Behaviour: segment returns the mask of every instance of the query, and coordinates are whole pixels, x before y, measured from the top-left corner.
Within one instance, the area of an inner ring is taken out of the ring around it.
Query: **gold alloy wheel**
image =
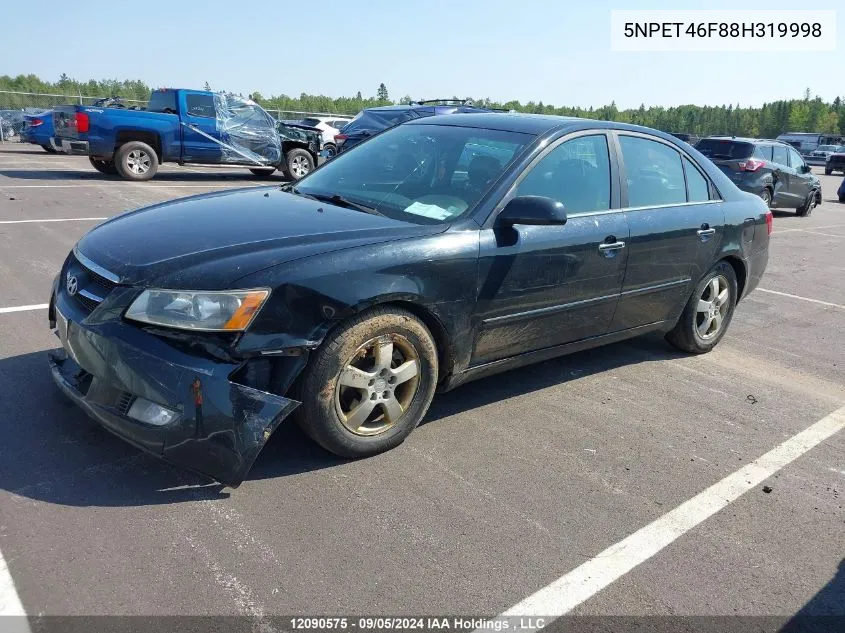
[[[359,436],[371,436],[383,433],[395,425],[407,410],[418,390],[420,379],[420,361],[418,352],[408,339],[398,334],[391,334],[373,338],[361,345],[345,364],[337,379],[335,394],[335,407],[340,420],[349,431]]]

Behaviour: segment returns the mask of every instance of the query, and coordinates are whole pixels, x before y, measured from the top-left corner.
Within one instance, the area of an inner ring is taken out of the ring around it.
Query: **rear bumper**
[[[232,487],[240,485],[269,437],[283,420],[298,406],[298,402],[233,382],[229,378],[241,364],[223,362],[187,353],[136,327],[120,322],[86,323],[86,316],[74,300],[54,291],[48,316],[63,345],[62,349],[50,353],[49,360],[53,378],[59,388],[92,418],[111,432],[139,448],[182,468],[207,476]],[[176,417],[166,425],[146,423],[129,416],[131,405],[139,399],[146,400],[176,412]]]
[[[68,154],[79,155],[89,155],[89,145],[88,141],[55,137],[50,140],[57,151]]]

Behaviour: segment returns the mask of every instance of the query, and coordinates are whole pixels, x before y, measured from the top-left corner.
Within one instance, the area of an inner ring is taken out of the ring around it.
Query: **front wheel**
[[[304,177],[314,169],[314,161],[311,155],[307,150],[299,148],[295,148],[286,153],[286,168],[287,174],[291,180],[298,180]]]
[[[796,214],[801,217],[807,217],[811,215],[812,211],[815,206],[816,200],[816,192],[812,190],[810,194],[799,209],[797,209]]]
[[[154,149],[145,143],[138,141],[130,141],[119,147],[115,155],[114,160],[118,175],[127,180],[138,181],[150,180],[156,173],[159,165],[158,157]]]
[[[52,154],[56,154],[57,150],[47,144],[44,144],[40,146],[48,153]]]
[[[665,337],[672,345],[683,351],[695,354],[701,354],[711,351],[721,339],[727,329],[732,317],[737,299],[737,283],[736,274],[732,266],[727,261],[721,261],[708,271],[697,285],[686,305],[678,323]]]
[[[297,416],[299,424],[310,437],[326,449],[340,456],[355,458],[373,455],[398,446],[413,431],[427,412],[436,388],[438,372],[438,356],[433,338],[426,326],[411,313],[398,308],[375,308],[359,315],[339,327],[328,336],[305,370],[301,388],[302,403]]]
[[[831,175],[833,171],[831,168],[827,168],[827,166],[824,171],[825,175]]]

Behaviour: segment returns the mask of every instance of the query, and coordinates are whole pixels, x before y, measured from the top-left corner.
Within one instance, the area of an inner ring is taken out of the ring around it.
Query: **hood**
[[[254,188],[200,195],[150,206],[115,217],[94,228],[79,241],[77,248],[81,254],[119,277],[122,284],[159,285],[178,288],[207,290],[224,288],[237,279],[265,268],[316,254],[388,241],[444,232],[446,226],[420,225],[335,206],[284,192],[276,186]]]

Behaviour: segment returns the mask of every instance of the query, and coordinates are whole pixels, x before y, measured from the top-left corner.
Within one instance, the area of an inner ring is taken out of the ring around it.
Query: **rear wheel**
[[[156,152],[148,144],[138,141],[130,141],[119,147],[115,155],[114,160],[118,175],[127,180],[138,181],[150,180],[156,173],[159,163]]]
[[[831,168],[825,167],[824,173],[826,174],[824,175],[831,175],[833,171]]]
[[[766,203],[767,207],[771,207],[772,199],[772,191],[768,188],[764,188],[759,195],[764,202]]]
[[[735,271],[728,262],[721,261],[708,271],[695,288],[677,324],[666,336],[667,340],[676,347],[684,351],[695,354],[706,353],[713,349],[725,333],[732,317],[737,299],[737,283]]]
[[[299,148],[295,148],[286,153],[286,170],[288,177],[292,180],[299,180],[309,173],[314,169],[314,162],[312,156],[307,150]]]
[[[51,145],[44,144],[40,146],[48,153],[52,154],[56,154],[57,150],[50,146]]]
[[[364,457],[388,450],[400,444],[421,421],[428,409],[436,387],[438,371],[437,350],[429,330],[412,313],[396,308],[377,308],[361,314],[342,325],[328,336],[305,370],[301,388],[302,405],[297,412],[299,424],[308,435],[327,450],[345,457]]]
[[[323,146],[323,150],[325,153],[327,161],[337,155],[337,151],[336,144],[328,143]]]
[[[92,166],[98,171],[104,174],[109,175],[113,175],[117,174],[116,167],[113,160],[105,160],[89,157],[89,160]]]

